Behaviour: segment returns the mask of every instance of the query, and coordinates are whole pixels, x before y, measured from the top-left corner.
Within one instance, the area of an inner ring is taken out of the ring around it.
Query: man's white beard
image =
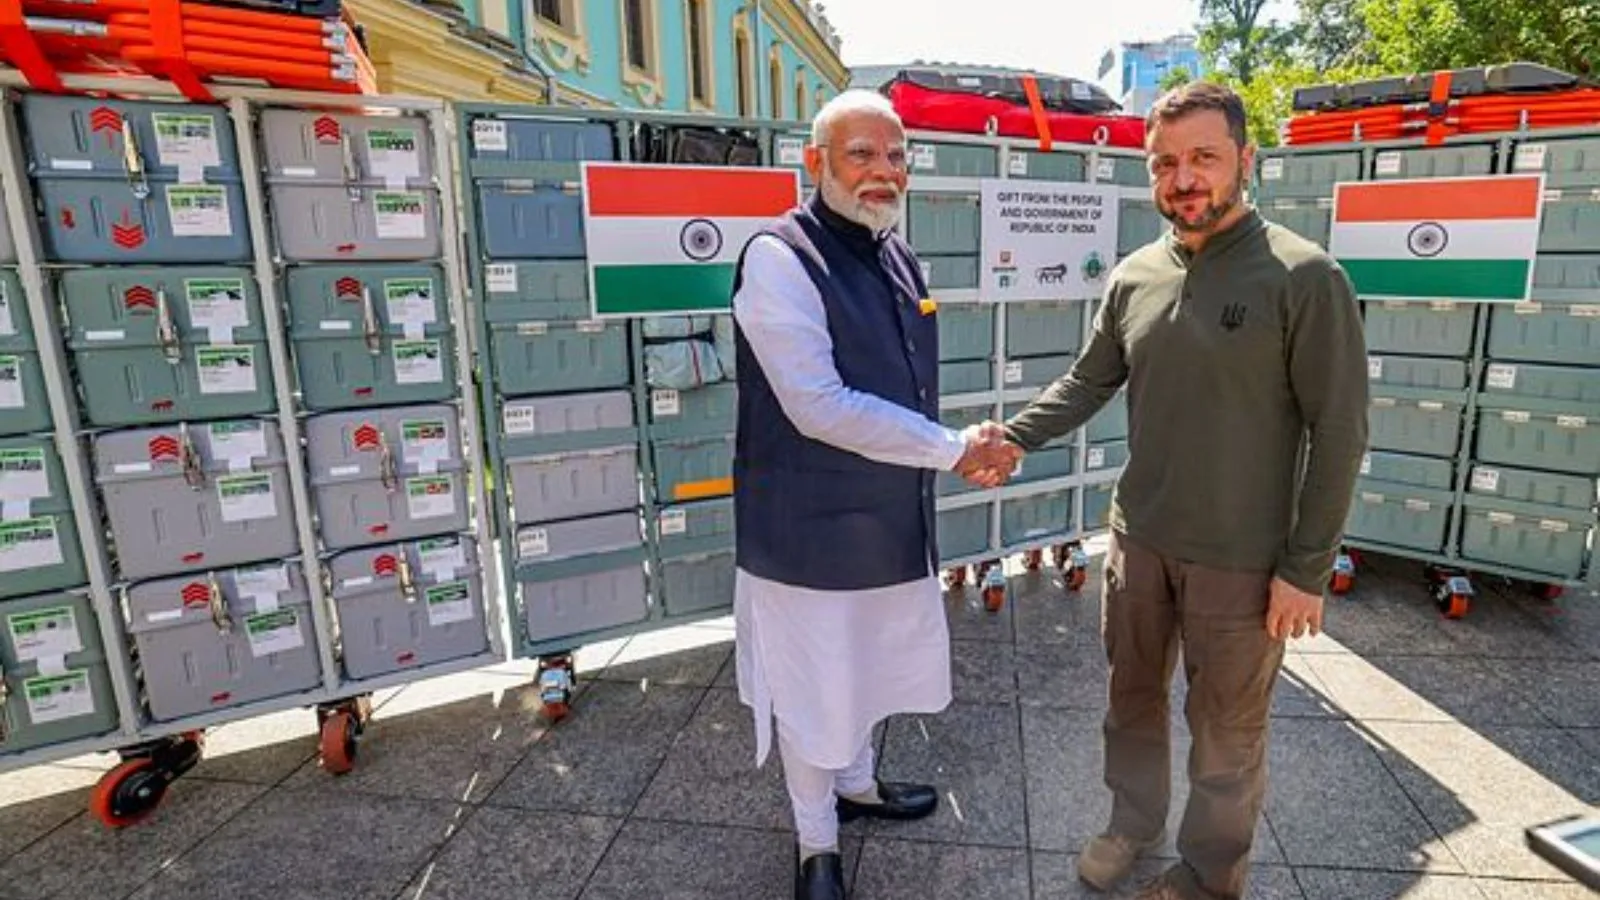
[[[824,202],[838,214],[869,229],[876,234],[893,229],[902,218],[904,207],[904,195],[897,192],[895,200],[889,203],[878,203],[866,201],[848,191],[830,174],[825,163],[820,189]],[[891,185],[870,184],[862,186],[862,190],[894,189]]]

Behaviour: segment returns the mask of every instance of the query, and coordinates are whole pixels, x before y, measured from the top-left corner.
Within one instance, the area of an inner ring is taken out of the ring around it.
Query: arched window
[[[771,107],[769,113],[772,118],[781,120],[784,116],[784,96],[785,98],[783,71],[780,47],[775,44],[771,49],[769,58],[770,95]]]
[[[804,70],[803,68],[796,71],[794,93],[794,118],[798,120],[805,120],[809,114],[807,108],[808,97],[806,87]]]
[[[744,30],[736,27],[734,41],[736,69],[737,104],[739,116],[747,118],[755,116],[754,63],[750,38]]]

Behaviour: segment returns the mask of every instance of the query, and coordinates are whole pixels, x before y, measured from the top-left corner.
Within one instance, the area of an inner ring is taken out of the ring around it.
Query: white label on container
[[[458,539],[450,537],[422,541],[417,544],[417,550],[420,568],[426,573],[437,580],[454,577],[455,573],[466,566],[465,550]]]
[[[12,336],[17,334],[12,307],[13,300],[5,283],[0,281],[0,336]]]
[[[20,357],[0,355],[0,409],[20,409],[25,407],[26,401],[22,377]]]
[[[387,279],[382,283],[389,322],[411,325],[426,325],[437,323],[437,312],[435,304],[433,280],[429,278]]]
[[[486,266],[487,291],[491,293],[517,293],[518,287],[518,280],[517,265],[513,263],[497,263]]]
[[[370,171],[375,175],[389,179],[401,179],[420,176],[420,159],[417,130],[408,128],[375,129],[368,132],[366,138]]]
[[[376,236],[380,239],[416,240],[427,237],[424,194],[417,192],[403,192],[381,191],[375,193],[373,201],[376,224]]]
[[[195,350],[200,392],[205,395],[251,393],[257,389],[257,380],[253,348],[247,345],[197,346]]]
[[[1284,160],[1280,157],[1263,160],[1261,171],[1261,179],[1264,181],[1277,181],[1282,179],[1284,172]]]
[[[1562,190],[1558,189],[1548,189],[1543,192],[1543,198],[1546,203],[1557,203],[1561,201],[1564,195]]]
[[[268,613],[277,611],[280,607],[276,594],[266,593],[249,594],[241,591],[241,596],[248,598],[253,602],[256,613]]]
[[[1375,171],[1378,176],[1400,174],[1402,167],[1402,155],[1396,151],[1386,151],[1378,154],[1375,163]]]
[[[45,498],[50,495],[49,481],[45,466],[45,450],[41,448],[21,448],[17,449],[0,449],[0,501],[12,501]]]
[[[353,465],[345,465],[330,467],[329,474],[332,477],[347,477],[361,474],[363,468],[358,464]]]
[[[518,556],[523,559],[547,555],[550,551],[548,530],[543,528],[529,528],[519,533],[517,538],[518,544]]]
[[[547,334],[549,330],[549,323],[539,322],[523,322],[517,324],[516,329],[518,335],[523,336],[539,336]]]
[[[576,323],[575,327],[578,333],[595,334],[603,333],[606,329],[606,322],[598,320],[584,320]]]
[[[297,650],[304,646],[304,639],[300,628],[299,617],[293,610],[280,610],[252,615],[245,620],[245,628],[253,656],[257,658]]]
[[[1487,513],[1487,517],[1491,522],[1502,525],[1513,524],[1516,520],[1515,516],[1511,514],[1497,511],[1491,511]]]
[[[925,261],[919,261],[919,266],[923,280],[925,283],[931,280],[932,268],[932,263]]]
[[[1422,512],[1430,511],[1433,505],[1427,501],[1415,499],[1407,499],[1404,504],[1407,510],[1411,511]]]
[[[19,500],[0,500],[0,522],[9,522],[32,518],[32,500],[27,499]]]
[[[1021,383],[1023,379],[1023,364],[1019,361],[1013,361],[1007,363],[1004,369],[1004,384],[1014,384]]]
[[[161,165],[200,170],[208,166],[215,167],[221,164],[220,150],[215,128],[215,119],[209,115],[166,113],[156,113],[151,116],[156,136],[158,157]]]
[[[259,566],[237,569],[234,573],[234,580],[240,594],[245,595],[275,595],[288,591],[290,586],[289,576],[285,563],[274,563]]]
[[[661,512],[659,518],[659,534],[662,536],[682,534],[687,531],[687,515],[684,509],[668,509]]]
[[[480,152],[492,152],[501,153],[508,152],[509,147],[506,123],[502,121],[487,119],[480,119],[473,122],[473,143],[474,149]]]
[[[1385,498],[1382,494],[1370,492],[1361,492],[1361,499],[1365,502],[1371,504],[1380,504],[1385,502]]]
[[[1543,312],[1543,304],[1536,302],[1523,302],[1517,303],[1512,307],[1515,315],[1537,315]]]
[[[13,522],[0,523],[0,572],[15,572],[60,565],[64,560],[54,517],[45,516]]]
[[[1472,491],[1484,493],[1498,493],[1501,476],[1500,470],[1485,468],[1475,468],[1472,474],[1471,481]]]
[[[1571,526],[1565,521],[1546,519],[1541,519],[1539,524],[1541,529],[1547,532],[1560,533],[1565,533],[1569,531]]]
[[[153,464],[147,461],[141,461],[130,463],[118,463],[113,466],[114,473],[118,475],[147,473],[153,471]]]
[[[1009,174],[1013,176],[1026,176],[1028,173],[1028,158],[1026,154],[1021,152],[1015,152],[1009,157],[1008,168]]]
[[[1095,181],[1100,182],[1106,182],[1114,180],[1115,174],[1115,159],[1111,157],[1102,157],[1097,161]]]
[[[56,170],[77,171],[92,171],[93,165],[92,160],[55,158],[51,160],[51,167]]]
[[[74,610],[69,605],[13,614],[6,618],[12,644],[19,659],[25,660],[64,656],[84,650]]]
[[[1370,453],[1363,455],[1359,470],[1359,474],[1364,475],[1370,475],[1372,468],[1372,458]]]
[[[537,425],[535,409],[529,406],[506,406],[502,412],[503,432],[508,435],[530,434],[535,432]]]
[[[277,514],[276,499],[271,475],[266,473],[249,473],[218,477],[216,484],[222,521],[226,523],[236,523],[274,518]]]
[[[289,166],[281,168],[280,173],[285,177],[308,178],[312,178],[316,177],[318,173],[315,167]]]
[[[912,151],[912,165],[915,170],[934,170],[937,166],[937,151],[935,146],[931,144],[915,144]]]
[[[1513,169],[1518,172],[1529,171],[1542,171],[1545,167],[1547,148],[1545,144],[1539,143],[1520,144],[1516,149]]]
[[[1443,411],[1445,407],[1444,403],[1437,401],[1419,401],[1417,405],[1419,409],[1426,411],[1435,412]]]
[[[1587,427],[1588,421],[1586,417],[1570,415],[1561,415],[1556,417],[1556,423],[1558,427],[1569,429],[1582,429]]]
[[[186,279],[184,283],[186,301],[192,326],[198,329],[239,328],[249,327],[250,322],[243,279],[227,278],[211,279]]]
[[[218,459],[247,461],[268,455],[264,428],[260,422],[225,422],[209,425],[210,455]]]
[[[341,582],[341,586],[348,588],[364,587],[373,584],[375,580],[374,576],[368,575],[363,575],[346,579]]]
[[[679,391],[670,389],[661,389],[652,391],[652,414],[656,417],[670,417],[679,415],[681,407]]]
[[[1089,469],[1094,470],[1104,467],[1105,463],[1105,448],[1095,447],[1088,448],[1088,460],[1087,465]]]
[[[1383,373],[1383,359],[1380,357],[1369,357],[1368,362],[1368,371],[1369,379],[1377,380],[1381,378]]]
[[[1488,367],[1486,378],[1487,386],[1492,389],[1509,390],[1515,386],[1518,371],[1516,365],[1498,364],[1493,364]]]
[[[84,340],[91,342],[110,342],[121,341],[125,339],[126,335],[125,331],[121,330],[93,330],[84,332]]]
[[[1502,420],[1506,422],[1520,424],[1528,423],[1531,419],[1531,415],[1527,412],[1519,411],[1503,411],[1501,415]]]
[[[472,621],[475,617],[469,584],[465,581],[456,581],[427,588],[424,593],[424,599],[431,625],[438,626],[459,622]]]
[[[784,166],[799,166],[804,164],[804,150],[805,142],[802,138],[786,137],[777,139],[776,144],[778,164]]]
[[[324,320],[319,323],[320,330],[329,331],[349,332],[354,330],[354,323],[347,320]]]
[[[395,370],[395,379],[398,384],[435,384],[444,381],[441,342],[437,340],[397,341],[392,344],[392,354]]]
[[[1375,397],[1370,399],[1370,404],[1375,407],[1382,408],[1394,408],[1398,403],[1395,399],[1386,397]]]
[[[450,457],[447,423],[443,420],[410,420],[401,422],[403,460],[409,463],[418,463],[429,460],[436,462]]]
[[[64,655],[46,655],[37,659],[36,664],[41,675],[60,676],[69,672]]]
[[[35,726],[91,715],[95,713],[95,702],[88,672],[83,669],[59,675],[48,675],[27,679],[23,684],[29,718]]]
[[[426,476],[408,479],[406,483],[408,517],[413,520],[420,520],[453,516],[456,511],[454,487],[449,477]]]
[[[1458,304],[1454,301],[1430,301],[1429,306],[1430,310],[1437,312],[1452,312],[1457,308]]]
[[[216,186],[186,186],[167,188],[167,205],[173,235],[177,237],[230,237],[233,233],[230,209],[227,194],[224,188]]]
[[[150,623],[158,623],[178,620],[182,618],[185,613],[181,608],[177,610],[161,610],[148,612],[145,617],[146,621]]]
[[[1568,308],[1571,316],[1583,318],[1600,318],[1600,303],[1577,303]]]

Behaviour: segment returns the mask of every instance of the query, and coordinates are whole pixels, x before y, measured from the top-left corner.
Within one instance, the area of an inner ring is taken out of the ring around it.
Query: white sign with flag
[[[985,179],[982,186],[982,218],[979,299],[988,302],[1089,299],[1100,296],[1117,255],[1119,188],[1112,186],[1010,179]]]

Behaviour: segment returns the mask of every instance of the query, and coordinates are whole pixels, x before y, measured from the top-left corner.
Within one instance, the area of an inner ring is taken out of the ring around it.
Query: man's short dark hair
[[[1243,102],[1237,93],[1227,86],[1211,82],[1198,81],[1188,83],[1173,89],[1156,100],[1146,119],[1146,132],[1153,131],[1158,122],[1172,122],[1196,112],[1211,110],[1223,113],[1227,122],[1230,135],[1240,148],[1248,143],[1246,111]]]

